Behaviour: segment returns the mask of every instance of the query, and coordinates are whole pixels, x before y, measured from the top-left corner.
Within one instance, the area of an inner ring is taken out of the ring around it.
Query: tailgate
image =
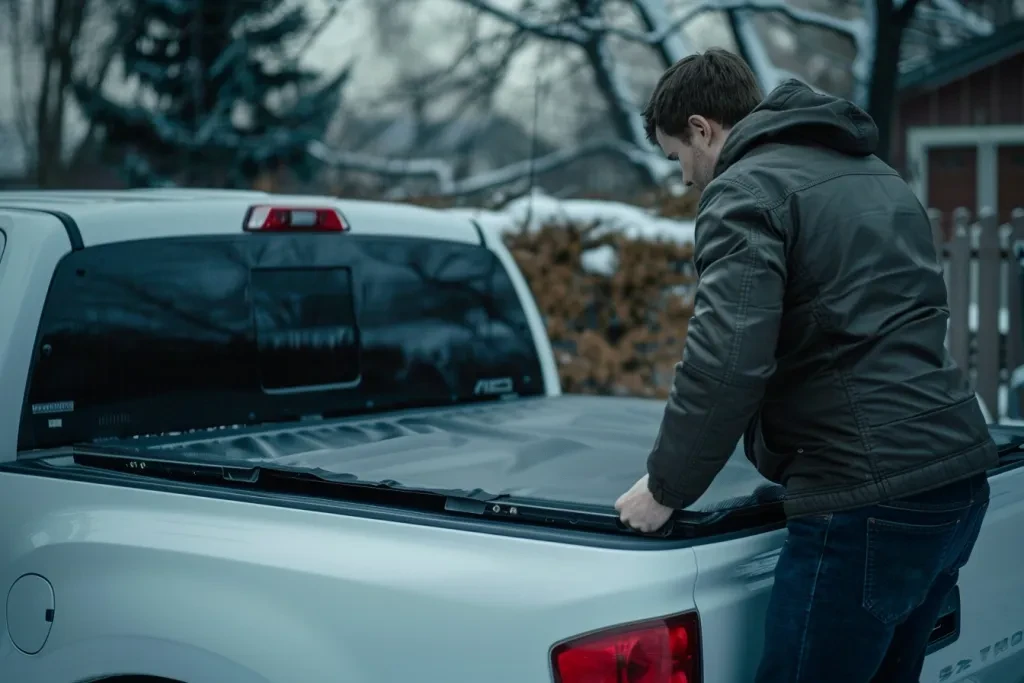
[[[994,474],[990,479],[991,500],[981,533],[970,560],[960,575],[959,637],[933,652],[927,659],[921,679],[922,683],[951,683],[957,681],[976,683],[1024,683],[1024,578],[1021,573],[1024,566],[1024,466]],[[956,634],[957,613],[945,621],[940,620],[933,638],[941,638],[944,633]]]
[[[982,531],[969,562],[961,572],[958,589],[948,600],[946,612],[933,630],[931,650],[922,673],[921,683],[1024,683],[1024,580],[1021,573],[1024,557],[1024,466],[1008,465],[990,475],[991,500]],[[705,668],[703,683],[736,683],[753,680],[761,652],[765,616],[779,553],[787,535],[784,529],[772,533],[741,537],[696,547],[699,576],[695,601],[701,615]]]

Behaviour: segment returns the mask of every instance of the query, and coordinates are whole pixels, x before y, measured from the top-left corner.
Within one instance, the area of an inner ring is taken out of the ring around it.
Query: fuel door
[[[27,574],[20,577],[12,586],[7,597],[6,613],[9,635],[17,648],[27,654],[36,654],[42,649],[50,633],[55,613],[54,594],[51,584],[44,578],[36,574]]]

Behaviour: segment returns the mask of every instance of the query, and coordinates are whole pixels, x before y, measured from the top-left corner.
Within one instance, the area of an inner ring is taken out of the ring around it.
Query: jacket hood
[[[867,156],[875,153],[878,143],[878,130],[872,118],[864,111],[847,100],[817,92],[798,80],[790,79],[779,85],[747,116],[735,125],[726,141],[715,167],[715,176],[719,175],[758,145],[774,142],[779,142],[822,146],[850,156]]]

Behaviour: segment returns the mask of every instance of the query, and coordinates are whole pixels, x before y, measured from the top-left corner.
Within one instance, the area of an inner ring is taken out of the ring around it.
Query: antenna
[[[529,197],[525,227],[532,223],[534,211],[534,194],[536,178],[536,169],[537,149],[539,141],[539,117],[542,82],[540,71],[541,66],[547,64],[546,58],[549,41],[544,40],[539,47],[537,65],[535,69],[534,99],[533,106],[531,141],[527,192]],[[569,6],[567,5],[558,20],[559,25],[565,23],[569,18]]]
[[[539,47],[537,65],[535,69],[535,77],[531,136],[530,145],[530,153],[528,179],[528,207],[524,231],[532,223],[534,208],[534,190],[536,179],[536,161],[539,138],[539,121],[541,80],[540,68],[545,63],[544,58],[547,45],[547,41],[543,41]]]

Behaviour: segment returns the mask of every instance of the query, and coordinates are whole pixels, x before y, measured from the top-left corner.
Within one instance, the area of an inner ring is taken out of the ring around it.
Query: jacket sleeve
[[[727,462],[758,409],[768,381],[775,369],[775,354],[786,283],[786,250],[783,234],[747,189],[721,178],[709,184],[702,197],[695,233],[695,263],[698,279],[694,303],[681,363],[676,366],[674,381],[659,433],[648,461],[649,489],[659,503],[679,509],[689,506],[702,495]]]

